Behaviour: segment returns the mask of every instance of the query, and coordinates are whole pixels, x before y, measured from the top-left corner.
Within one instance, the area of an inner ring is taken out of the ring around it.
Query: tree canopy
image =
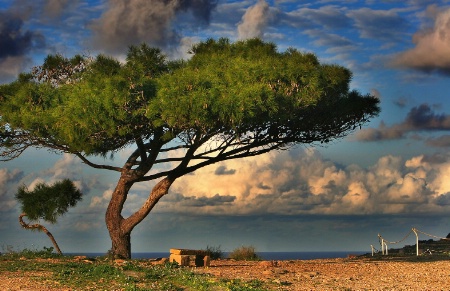
[[[129,245],[129,232],[145,217],[178,177],[220,161],[258,155],[272,150],[285,149],[297,144],[326,143],[334,139],[343,137],[379,113],[378,99],[349,89],[352,73],[342,66],[320,63],[314,54],[301,52],[292,48],[280,53],[275,44],[256,39],[231,43],[228,39],[210,39],[192,47],[190,60],[168,60],[160,50],[144,45],[130,47],[125,63],[103,54],[96,57],[76,56],[70,59],[59,55],[49,55],[42,64],[30,72],[21,74],[15,82],[0,86],[0,147],[3,160],[14,159],[29,147],[40,147],[76,155],[85,163],[91,167],[121,172],[121,177],[113,194],[107,212],[106,219],[114,250],[128,257],[124,248],[116,247],[125,241]],[[120,215],[128,193],[134,183],[160,179],[140,209],[126,219]],[[109,156],[126,147],[135,148],[123,165],[99,164],[92,162],[91,156]],[[116,241],[116,236],[123,236],[122,242]]]
[[[31,192],[25,185],[20,186],[16,195],[16,199],[20,202],[22,210],[30,220],[35,221],[42,219],[51,223],[56,223],[58,217],[64,215],[70,207],[74,207],[82,198],[82,194],[75,186],[72,181],[68,179],[64,179],[64,180],[56,182],[52,185],[48,185],[44,183],[38,183]]]
[[[23,228],[45,232],[50,239],[58,253],[62,254],[60,249],[55,239],[45,226],[38,223],[32,224],[27,223],[22,219],[26,215],[30,220],[35,221],[42,219],[51,223],[56,223],[58,217],[63,215],[67,212],[69,207],[74,207],[82,198],[82,193],[77,189],[72,181],[67,179],[55,183],[52,185],[48,185],[44,183],[38,183],[31,192],[25,185],[20,186],[16,194],[16,198],[21,204],[22,212],[19,217],[19,222]]]
[[[47,57],[43,65],[34,69],[32,73],[22,74],[16,82],[1,86],[0,101],[3,154],[4,158],[14,158],[29,146],[41,146],[61,151],[86,155],[102,155],[119,150],[139,140],[158,140],[165,144],[176,137],[190,147],[194,136],[212,137],[217,135],[223,140],[236,140],[235,146],[251,145],[255,149],[246,153],[259,152],[259,146],[277,148],[297,143],[325,142],[332,138],[343,136],[356,125],[362,124],[378,112],[377,99],[348,90],[352,74],[348,69],[335,65],[322,65],[313,54],[300,52],[292,48],[280,54],[274,44],[255,39],[243,42],[231,43],[226,39],[209,40],[193,47],[190,61],[168,62],[160,50],[143,45],[129,48],[126,64],[107,56],[99,55],[95,59],[78,56],[68,59],[58,55]]]

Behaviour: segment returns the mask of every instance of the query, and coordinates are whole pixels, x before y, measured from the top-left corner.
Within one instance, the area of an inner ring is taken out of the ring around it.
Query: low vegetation
[[[235,249],[229,254],[229,258],[236,260],[240,260],[251,261],[261,260],[261,258],[257,255],[256,250],[254,246],[242,246]]]
[[[224,253],[221,249],[221,246],[210,246],[208,245],[205,251],[210,257],[213,260],[223,259],[224,257]]]
[[[106,257],[91,259],[57,255],[52,252],[53,248],[46,248],[42,251],[25,250],[18,252],[9,252],[0,256],[0,274],[20,272],[33,272],[33,280],[41,280],[46,287],[61,288],[65,287],[77,290],[170,290],[178,291],[185,290],[215,290],[244,291],[267,290],[263,282],[258,280],[246,281],[236,279],[232,280],[221,279],[208,275],[194,273],[191,268],[180,267],[175,263],[153,264],[148,260],[111,260]],[[37,273],[42,273],[42,276],[36,276]],[[221,250],[218,247],[215,251]]]

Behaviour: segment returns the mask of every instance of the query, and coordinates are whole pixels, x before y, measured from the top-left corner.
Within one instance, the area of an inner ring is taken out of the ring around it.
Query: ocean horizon
[[[307,260],[322,259],[345,258],[351,255],[361,255],[366,254],[369,252],[359,251],[310,251],[308,252],[257,252],[257,255],[263,260]],[[137,252],[132,254],[132,259],[147,259],[168,258],[171,254],[168,252]],[[83,255],[89,257],[96,257],[105,256],[105,253],[65,253],[68,255]],[[227,258],[230,252],[223,252],[224,258]]]

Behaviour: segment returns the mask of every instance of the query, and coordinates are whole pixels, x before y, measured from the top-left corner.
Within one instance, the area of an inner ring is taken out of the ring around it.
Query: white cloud
[[[440,9],[435,5],[431,5],[428,9],[429,11],[433,10],[435,12],[427,14],[434,19],[434,27],[427,27],[414,34],[413,39],[414,47],[402,53],[398,54],[392,62],[394,66],[410,68],[426,72],[436,71],[447,75],[450,74],[450,24],[450,8],[446,9]]]
[[[261,156],[229,161],[201,169],[190,175],[181,178],[175,182],[167,196],[162,199],[157,207],[157,211],[170,212],[170,211],[203,214],[259,214],[264,213],[287,214],[369,214],[431,212],[444,213],[450,209],[442,201],[442,195],[450,192],[450,155],[438,164],[430,164],[425,156],[417,156],[405,161],[399,156],[384,156],[372,167],[365,169],[355,165],[350,165],[344,168],[322,158],[316,150],[308,149],[303,151],[272,153]],[[227,197],[236,197],[224,203],[209,204],[199,208],[205,200],[214,198],[218,201],[225,201]],[[217,168],[230,170],[228,175],[217,175]],[[436,201],[440,196],[441,202]]]
[[[102,196],[95,196],[91,198],[91,201],[89,206],[90,208],[101,209],[106,209],[108,203],[112,196],[113,190],[114,189],[108,189],[103,192]]]
[[[16,193],[17,189],[20,185],[20,182],[23,176],[23,172],[17,169],[9,170],[4,168],[0,170],[0,212],[10,211],[17,205],[17,201],[15,200],[14,195]]]
[[[265,0],[259,0],[255,5],[248,8],[243,16],[241,21],[238,26],[238,35],[239,39],[245,39],[258,37],[261,38],[268,23],[270,15],[269,10],[270,10],[269,6]]]

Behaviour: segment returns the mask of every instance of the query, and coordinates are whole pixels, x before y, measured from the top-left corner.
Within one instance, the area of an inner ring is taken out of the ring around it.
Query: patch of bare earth
[[[218,278],[252,280],[260,280],[268,283],[272,290],[450,290],[450,260],[442,260],[422,262],[384,260],[358,259],[332,259],[310,260],[250,262],[227,260],[212,261],[209,268],[197,268],[194,272],[210,274]]]
[[[44,290],[48,291],[65,290],[71,290],[66,288],[65,289],[60,287],[57,282],[52,281],[49,279],[52,275],[52,272],[38,271],[28,271],[24,272],[0,272],[0,290],[11,291],[21,290],[22,291],[29,291]]]

